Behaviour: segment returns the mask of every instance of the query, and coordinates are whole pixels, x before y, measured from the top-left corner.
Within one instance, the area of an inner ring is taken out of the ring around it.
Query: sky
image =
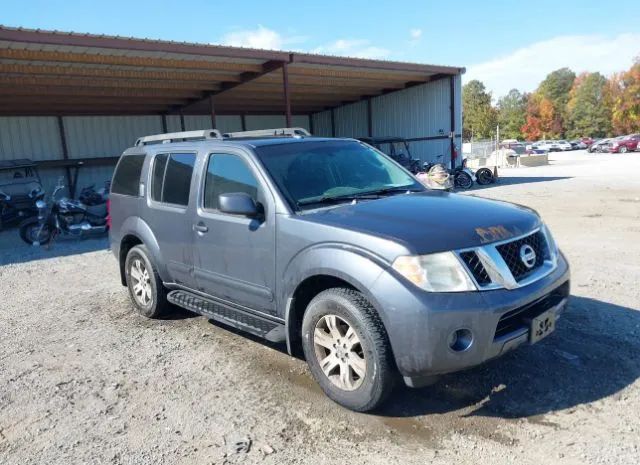
[[[465,67],[464,83],[474,78],[483,81],[496,100],[513,88],[531,92],[550,71],[566,66],[577,72],[598,71],[606,75],[629,68],[635,57],[640,56],[640,0],[603,0],[467,1],[348,1],[325,0],[289,2],[275,0],[257,1],[154,0],[58,1],[0,0],[0,25],[92,33],[286,50]]]

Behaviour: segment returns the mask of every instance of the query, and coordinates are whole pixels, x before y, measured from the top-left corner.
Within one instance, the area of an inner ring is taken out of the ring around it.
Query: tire
[[[127,286],[131,300],[134,306],[139,314],[148,318],[159,318],[169,313],[172,307],[166,298],[167,294],[167,290],[164,286],[155,266],[151,260],[150,255],[147,249],[144,245],[138,245],[129,250],[125,262],[125,274]]]
[[[619,149],[619,153],[624,154],[625,152],[626,154],[628,150],[626,146],[624,146]]]
[[[455,186],[461,188],[466,189],[471,188],[473,184],[473,180],[471,176],[467,173],[462,170],[454,175],[454,180]]]
[[[337,403],[351,410],[362,412],[369,411],[379,406],[393,390],[397,375],[387,334],[382,322],[374,308],[362,294],[354,290],[345,288],[332,288],[319,293],[309,304],[303,317],[302,330],[302,341],[304,354],[313,376],[327,396]],[[336,342],[335,333],[329,324],[331,320],[343,347],[331,346],[330,342]],[[346,386],[342,381],[348,377],[350,385]],[[323,371],[320,359],[327,362]],[[351,348],[346,347],[350,340],[353,344]],[[321,338],[319,332],[324,334]]]
[[[31,217],[22,222],[19,228],[19,233],[22,240],[30,245],[43,245],[48,244],[51,240],[53,231],[51,230],[50,226],[46,224],[41,226],[37,217]]]
[[[476,179],[478,184],[481,185],[486,185],[490,184],[494,182],[494,179],[493,174],[490,169],[486,168],[480,168],[476,173]]]

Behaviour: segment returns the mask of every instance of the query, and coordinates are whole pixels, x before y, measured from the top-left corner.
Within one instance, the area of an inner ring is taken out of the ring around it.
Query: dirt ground
[[[527,346],[484,366],[443,378],[437,385],[417,391],[399,387],[383,410],[374,414],[356,414],[339,407],[324,396],[312,380],[304,362],[288,356],[283,347],[266,344],[185,312],[163,321],[146,320],[133,312],[124,287],[120,286],[114,257],[106,250],[107,240],[60,241],[49,251],[22,245],[15,229],[0,233],[0,464],[220,464],[224,463],[403,464],[638,464],[640,458],[640,153],[621,155],[593,155],[577,152],[554,155],[550,166],[504,170],[498,185],[469,193],[526,204],[540,211],[572,265],[572,297],[569,310],[554,334],[535,346]]]

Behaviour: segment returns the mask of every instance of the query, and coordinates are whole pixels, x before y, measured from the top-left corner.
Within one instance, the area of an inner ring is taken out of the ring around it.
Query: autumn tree
[[[497,113],[491,104],[491,95],[486,89],[483,83],[477,80],[473,80],[463,86],[462,98],[463,104],[463,137],[466,141],[472,138],[489,138],[494,133],[497,122]]]
[[[565,67],[554,71],[548,74],[546,78],[541,82],[536,92],[550,103],[552,108],[553,118],[546,130],[551,138],[561,137],[564,135],[567,117],[567,105],[569,98],[569,93],[573,86],[576,76],[574,72]]]
[[[506,138],[517,139],[522,137],[521,128],[526,124],[527,96],[516,89],[511,89],[508,94],[500,98],[497,103],[498,119],[501,134]]]
[[[567,105],[567,137],[579,137],[584,136],[603,137],[611,134],[611,119],[612,115],[610,102],[607,98],[607,80],[601,73],[583,73],[576,78],[569,94],[569,99]]]
[[[608,87],[608,97],[611,101],[612,105],[612,125],[615,133],[620,134],[627,134],[640,132],[640,56],[628,71],[613,76]]]

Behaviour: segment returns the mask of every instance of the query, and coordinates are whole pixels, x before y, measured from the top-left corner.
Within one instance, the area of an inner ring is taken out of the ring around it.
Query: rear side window
[[[113,193],[131,196],[139,196],[139,191],[140,179],[142,168],[145,158],[143,155],[129,155],[121,157],[121,158],[116,168],[112,182],[111,191]]]
[[[192,153],[177,153],[175,154],[161,154],[156,156],[153,167],[151,193],[152,200],[165,203],[183,206],[187,206],[189,201],[190,187],[196,156]]]
[[[205,209],[218,210],[218,197],[221,194],[232,193],[245,193],[249,195],[257,202],[258,192],[258,183],[250,170],[243,160],[236,155],[224,154],[213,154],[209,156],[205,184],[203,205]]]

